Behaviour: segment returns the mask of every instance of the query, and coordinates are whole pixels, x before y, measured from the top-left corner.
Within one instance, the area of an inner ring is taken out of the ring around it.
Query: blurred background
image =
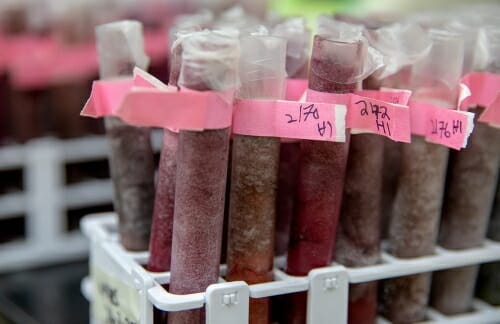
[[[168,75],[168,29],[177,15],[196,12],[205,7],[218,14],[237,4],[266,22],[278,21],[282,16],[304,15],[314,29],[314,19],[320,14],[331,14],[340,11],[356,15],[387,13],[396,15],[417,10],[448,6],[458,6],[462,1],[426,0],[415,1],[409,0],[250,0],[244,1],[222,0],[0,0],[0,323],[41,323],[48,324],[71,323],[89,323],[88,304],[80,292],[80,281],[88,272],[88,243],[79,230],[80,219],[87,214],[112,210],[112,191],[107,160],[107,144],[104,138],[102,121],[79,117],[79,113],[89,95],[91,82],[99,76],[94,41],[94,27],[99,24],[125,18],[138,19],[144,23],[146,52],[151,58],[150,72],[166,83]],[[156,152],[160,147],[161,134],[153,134]]]

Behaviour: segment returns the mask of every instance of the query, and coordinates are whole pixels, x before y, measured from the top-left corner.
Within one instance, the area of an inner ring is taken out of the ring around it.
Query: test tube
[[[301,141],[300,157],[296,196],[296,205],[292,222],[286,269],[287,274],[298,276],[305,276],[312,268],[327,266],[331,262],[342,198],[349,143],[347,139],[347,143],[342,143],[315,141]],[[363,61],[367,50],[366,43],[360,40],[343,41],[326,35],[316,35],[314,38],[309,77],[309,88],[316,91],[331,93],[349,93],[360,88],[360,83],[358,78],[363,72]],[[286,323],[305,323],[307,294],[303,293],[291,294],[291,306],[287,315]]]
[[[233,140],[229,215],[228,226],[227,269],[226,279],[230,281],[244,280],[249,284],[253,284],[271,281],[273,277],[274,253],[274,242],[280,144],[280,138],[242,135],[234,135]],[[285,68],[286,56],[286,40],[275,36],[244,36],[240,39],[241,45],[240,73],[241,85],[237,97],[244,99],[284,99],[286,74]],[[250,299],[250,323],[269,323],[269,298]]]
[[[348,267],[362,267],[376,264],[380,258],[380,247],[384,189],[384,173],[397,171],[385,167],[385,149],[396,156],[399,151],[399,145],[387,144],[390,140],[379,135],[371,134],[357,134],[351,136],[344,189],[335,256],[336,261]],[[403,67],[422,55],[430,44],[425,35],[425,31],[412,24],[392,24],[370,32],[373,36],[369,38],[372,46],[381,52],[386,59],[384,66],[376,71],[368,78],[371,82],[363,82],[363,86],[368,89],[377,90],[383,85],[392,81]],[[348,319],[349,323],[375,323],[377,316],[377,281],[350,285],[349,298]]]
[[[462,150],[450,152],[447,184],[444,199],[439,238],[439,244],[448,249],[464,249],[477,247],[482,245],[486,235],[488,223],[492,209],[500,166],[500,130],[499,130],[477,120],[485,107],[475,107],[469,111],[475,112],[475,125],[474,130],[468,140],[468,147]],[[446,314],[454,314],[466,312],[471,309],[479,265],[470,266],[435,272],[433,276],[431,303],[437,310]],[[492,57],[498,57],[500,53],[500,32],[495,28],[485,28],[486,38],[494,50],[489,53]],[[465,40],[470,50],[476,48],[477,40],[470,35],[469,27],[464,34],[470,36]],[[464,74],[471,71],[473,58],[470,52],[465,61],[469,64],[464,65]],[[496,68],[491,63],[488,72],[495,73],[500,73],[500,65]]]
[[[169,271],[170,267],[172,248],[172,238],[175,196],[175,182],[177,161],[178,141],[178,134],[176,130],[164,129],[162,145],[158,170],[158,176],[155,195],[153,215],[149,248],[150,256],[147,267],[149,271],[158,272]],[[182,49],[179,41],[174,48],[173,46],[170,59],[171,73],[169,80],[169,85],[173,86],[177,86],[181,65],[181,57]],[[174,70],[178,72],[173,73]]]
[[[443,197],[448,156],[448,149],[443,146],[427,142],[421,137],[412,135],[412,143],[403,147],[402,154],[401,175],[394,205],[394,212],[389,231],[389,252],[400,258],[411,258],[433,254],[436,242]],[[410,83],[414,99],[433,104],[443,108],[454,107],[457,103],[459,82],[462,70],[464,50],[464,43],[459,35],[444,30],[432,29],[428,31],[432,43],[430,53],[413,66]],[[391,322],[414,322],[424,319],[429,296],[431,273],[423,273],[389,280],[384,283],[382,294],[382,312]]]
[[[148,249],[153,206],[154,190],[154,162],[149,128],[136,127],[126,124],[117,117],[105,117],[105,126],[110,145],[110,152],[109,159],[111,175],[114,187],[114,205],[119,217],[119,228],[120,240],[125,249],[139,251]],[[131,76],[135,66],[147,68],[148,60],[143,51],[143,44],[142,25],[135,21],[120,21],[101,25],[96,28],[97,48],[98,53],[100,78],[104,80],[120,77]]]
[[[224,129],[206,130],[200,131],[180,130],[178,145],[172,247],[170,293],[185,294],[203,292],[209,285],[218,282],[224,212],[224,206],[228,160],[229,138],[230,127]],[[182,60],[178,85],[198,91],[224,91],[236,89],[238,80],[239,43],[237,38],[216,32],[205,31],[191,34],[182,40]],[[204,322],[204,312],[201,308],[194,310],[169,313],[168,324],[195,324]]]

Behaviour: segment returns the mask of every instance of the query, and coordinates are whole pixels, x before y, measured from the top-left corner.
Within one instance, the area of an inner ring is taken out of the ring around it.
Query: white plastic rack
[[[378,265],[360,268],[347,268],[338,264],[312,270],[307,277],[292,277],[281,271],[285,260],[279,257],[275,261],[274,281],[268,283],[248,285],[244,282],[227,282],[221,277],[219,282],[208,287],[206,291],[187,295],[173,295],[161,286],[170,282],[170,273],[150,273],[142,266],[147,263],[149,252],[131,253],[123,249],[118,241],[116,216],[113,212],[86,216],[81,223],[81,228],[91,242],[91,279],[87,278],[82,281],[82,291],[86,297],[92,300],[91,314],[97,324],[110,317],[125,318],[132,323],[153,324],[153,306],[164,311],[179,311],[206,307],[206,324],[239,324],[248,322],[249,298],[261,298],[303,291],[308,293],[307,324],[347,323],[348,287],[349,283],[360,283],[487,262],[500,260],[500,243],[486,241],[482,247],[460,251],[453,251],[437,248],[435,254],[431,256],[412,259],[398,259],[386,253],[382,253],[382,261]],[[427,313],[428,323],[498,323],[500,319],[500,307],[495,307],[475,299],[473,312],[452,316],[446,316],[430,308]],[[379,324],[385,324],[390,322],[380,317]],[[225,266],[221,265],[221,276],[225,275]]]
[[[110,179],[91,179],[71,184],[65,185],[65,165],[106,159],[108,152],[108,141],[102,136],[90,136],[82,138],[65,140],[47,137],[33,140],[23,145],[15,145],[0,147],[0,172],[18,170],[22,172],[22,190],[0,194],[0,228],[3,221],[19,217],[24,217],[25,236],[0,244],[0,273],[24,268],[81,258],[88,254],[88,242],[79,231],[66,231],[66,210],[106,205],[112,202],[112,185]],[[153,136],[153,146],[157,152],[160,147],[162,134],[154,131]]]

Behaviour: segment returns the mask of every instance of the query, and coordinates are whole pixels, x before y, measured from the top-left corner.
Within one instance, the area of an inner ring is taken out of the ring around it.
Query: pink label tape
[[[41,37],[29,35],[14,36],[6,35],[0,35],[1,49],[0,57],[6,68],[14,61],[30,56],[36,56],[41,55],[39,51],[44,52],[48,49],[52,50],[55,45],[55,43],[51,37]]]
[[[443,108],[427,103],[412,100],[410,101],[411,121],[411,128],[413,134],[424,136],[428,141],[446,146],[458,150],[466,147],[468,138],[472,132],[474,125],[474,114],[469,112]]]
[[[465,75],[462,81],[470,90],[471,96],[462,101],[461,108],[466,109],[473,105],[478,105],[486,108],[479,118],[479,121],[484,122],[496,127],[500,127],[500,75],[489,73],[481,73],[478,72]]]
[[[133,80],[94,81],[91,94],[80,115],[93,117],[116,116],[128,123],[137,126],[142,126],[192,130],[218,129],[230,127],[232,119],[232,102],[223,94],[209,91],[203,92],[184,90],[179,91],[173,87],[168,87],[144,71],[136,68],[134,72],[135,76]]]
[[[286,88],[286,92],[285,99],[289,101],[299,101],[302,97],[306,91],[308,87],[308,80],[304,79],[287,79]]]
[[[302,139],[326,141],[345,142],[345,118],[346,110],[345,106],[321,103],[301,102],[274,100],[236,100],[234,108],[233,121],[233,133],[244,135],[277,137],[281,138]]]
[[[346,127],[352,129],[352,133],[375,133],[389,138],[396,141],[409,143],[411,141],[410,124],[410,113],[408,107],[404,105],[392,103],[354,94],[338,94],[318,92],[308,88],[307,95],[308,100],[341,104],[348,106],[346,121]],[[408,95],[406,91],[394,92],[394,94],[384,93],[379,93],[366,91],[361,93],[366,95],[378,97],[394,101],[406,102]]]
[[[357,91],[356,94],[360,96],[369,98],[374,99],[385,102],[395,104],[406,106],[408,105],[409,99],[412,93],[410,90],[398,89],[386,88],[382,88],[379,90],[365,90]]]
[[[97,74],[98,66],[96,49],[93,43],[70,46],[64,46],[53,39],[49,38],[41,38],[37,40],[33,39],[32,40],[26,39],[15,42],[12,46],[10,55],[11,57],[8,68],[12,83],[16,87],[22,89],[34,89],[43,88],[50,85],[89,79],[93,77]]]
[[[9,66],[9,72],[14,86],[23,89],[31,89],[42,88],[50,85],[89,79],[95,76],[98,70],[98,63],[95,45],[90,43],[76,46],[66,47],[54,41],[51,43],[42,43],[33,51],[27,52],[30,54],[21,55],[11,59]],[[28,43],[23,46],[17,47],[16,51],[21,51],[24,46],[28,46]]]
[[[13,86],[20,89],[37,89],[56,84],[88,79],[94,77],[98,71],[98,59],[94,42],[70,46],[65,46],[52,37],[40,37],[28,35],[15,37],[0,35],[0,47],[2,51],[0,55],[0,72],[8,69]],[[152,63],[168,59],[168,42],[166,28],[155,30],[146,30],[144,35],[145,41],[145,51],[150,56]]]

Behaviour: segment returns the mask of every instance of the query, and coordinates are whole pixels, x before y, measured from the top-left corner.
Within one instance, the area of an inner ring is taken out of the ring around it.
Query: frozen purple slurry
[[[393,207],[395,197],[399,179],[401,155],[402,146],[407,144],[394,141],[384,137],[384,146],[383,171],[382,175],[383,179],[383,183],[381,209],[381,227],[381,235],[383,239],[388,239],[388,234],[390,221],[392,217]],[[408,89],[411,66],[407,66],[402,68],[400,71],[382,80],[382,84],[374,81],[368,82],[367,86],[381,86],[398,89]]]
[[[493,209],[491,214],[490,223],[488,229],[487,235],[489,239],[491,239],[495,241],[500,241],[500,181],[497,181],[496,193],[495,195]]]
[[[477,294],[483,300],[493,305],[500,305],[500,262],[495,262],[493,263],[483,264],[480,269],[478,281]],[[496,241],[500,241],[500,182],[498,182],[496,192],[494,205],[488,230],[488,238]]]
[[[341,210],[334,259],[338,262],[350,267],[366,266],[376,264],[380,257],[381,217],[381,211],[384,165],[384,143],[385,139],[381,136],[372,134],[357,134],[350,137],[349,151]],[[349,312],[348,319],[349,323],[375,323],[377,312],[377,282],[369,282],[350,286],[349,301]],[[370,82],[363,82],[365,87],[376,88],[380,87],[380,82],[372,77]]]
[[[44,126],[41,106],[43,101],[43,91],[25,91],[18,89],[12,89],[8,95],[8,109],[11,121],[10,130],[15,141],[22,143],[24,143],[31,139],[42,136],[44,131]]]
[[[148,249],[151,225],[151,218],[153,210],[154,188],[154,164],[150,138],[150,129],[133,127],[114,117],[105,117],[105,124],[110,144],[111,152],[109,157],[110,169],[115,191],[115,208],[118,213],[120,238],[122,245],[129,250],[144,250]]]
[[[472,304],[475,286],[479,268],[479,265],[473,265],[471,266],[463,267],[442,271],[434,272],[432,278],[431,305],[440,312],[451,315],[468,312],[472,310]]]
[[[167,129],[164,130],[162,149],[160,158],[154,205],[153,218],[151,229],[150,248],[150,257],[147,268],[151,271],[157,272],[168,271],[170,267],[172,244],[173,216],[174,212],[175,188],[175,183],[178,141],[178,134]]]
[[[373,265],[377,263],[380,257],[381,196],[382,188],[383,156],[383,137],[372,134],[357,134],[350,137],[349,152],[341,211],[337,234],[336,247],[334,258],[337,262],[350,267],[355,267]],[[376,323],[377,311],[377,282],[370,282],[350,286],[349,295],[348,321],[353,324],[358,323]]]
[[[91,119],[81,117],[79,113],[84,104],[86,99],[88,98],[89,86],[88,81],[82,81],[52,86],[49,90],[50,106],[52,110],[52,119],[56,134],[62,138],[72,138],[82,136],[86,133],[86,123]]]
[[[383,178],[383,185],[381,207],[382,218],[381,223],[381,235],[383,239],[388,238],[389,225],[392,218],[394,200],[395,198],[399,179],[401,155],[401,151],[404,144],[400,143],[384,138],[384,164],[382,176]]]
[[[491,127],[484,123],[477,122],[477,117],[481,112],[473,110],[476,114],[475,128],[469,139],[467,148],[451,152],[448,170],[448,180],[444,198],[439,239],[439,244],[446,248],[453,249],[471,248],[481,245],[486,235],[488,221],[492,210],[499,171],[500,159],[500,130]]]
[[[200,132],[181,130],[179,136],[178,156],[175,194],[174,227],[172,245],[171,277],[170,292],[177,294],[185,294],[205,291],[209,285],[217,282],[219,274],[219,265],[224,209],[224,203],[227,169],[229,138],[229,128],[219,130],[208,130]],[[190,311],[169,313],[169,323],[184,323],[189,324],[202,323],[203,310]]]
[[[422,137],[412,136],[412,144],[403,146],[402,155],[401,176],[394,206],[394,214],[391,224],[389,236],[389,251],[398,258],[410,258],[433,254],[436,242],[443,195],[449,150],[443,146],[426,142]]]
[[[446,147],[426,142],[423,137],[413,136],[411,145],[404,145],[402,151],[401,175],[394,205],[394,211],[389,230],[389,251],[398,258],[409,258],[429,255],[434,252],[440,217],[449,150]],[[431,274],[427,273],[384,281],[384,294],[382,299],[384,314],[389,320],[397,322],[405,322],[418,321],[424,318],[430,287]]]
[[[280,148],[279,172],[277,197],[276,204],[276,220],[275,255],[282,255],[286,253],[288,247],[290,232],[291,221],[293,216],[295,200],[295,190],[300,152],[300,142],[281,142]],[[308,75],[308,61],[292,75],[288,75],[289,78],[306,79]],[[287,55],[286,65],[288,74],[289,67],[295,63],[296,59]]]
[[[294,213],[295,197],[295,190],[297,177],[300,152],[300,142],[282,142],[280,146],[280,157],[279,170],[278,189],[276,205],[276,227],[275,250],[275,255],[281,255],[285,254],[288,248],[291,222]]]
[[[358,134],[351,136],[341,212],[337,240],[335,256],[336,261],[350,267],[356,267],[377,264],[380,254],[380,220],[383,162],[383,137],[372,134]]]
[[[169,271],[170,267],[172,247],[172,238],[174,211],[175,193],[175,183],[177,159],[178,139],[179,134],[164,128],[163,141],[158,172],[158,181],[157,181],[150,241],[150,258],[148,264],[148,270],[156,272]],[[177,85],[180,70],[182,49],[181,44],[173,50],[170,64],[171,68],[170,71],[169,84],[175,86]]]
[[[425,318],[426,304],[427,306],[431,280],[431,273],[422,273],[414,275],[391,279],[383,282],[382,289],[380,296],[380,310],[382,315],[394,323],[411,323],[418,322]]]
[[[451,151],[449,160],[447,185],[444,198],[439,237],[439,244],[448,249],[462,249],[480,246],[485,239],[488,222],[492,210],[500,163],[500,151],[498,145],[500,141],[500,130],[491,127],[483,123],[477,122],[477,118],[483,110],[479,109],[474,111],[476,115],[475,129],[469,139],[467,148],[460,151]],[[472,306],[472,301],[474,285],[477,275],[478,265],[435,273],[433,280],[433,292],[432,305],[440,311],[447,314],[461,313],[469,311]]]

